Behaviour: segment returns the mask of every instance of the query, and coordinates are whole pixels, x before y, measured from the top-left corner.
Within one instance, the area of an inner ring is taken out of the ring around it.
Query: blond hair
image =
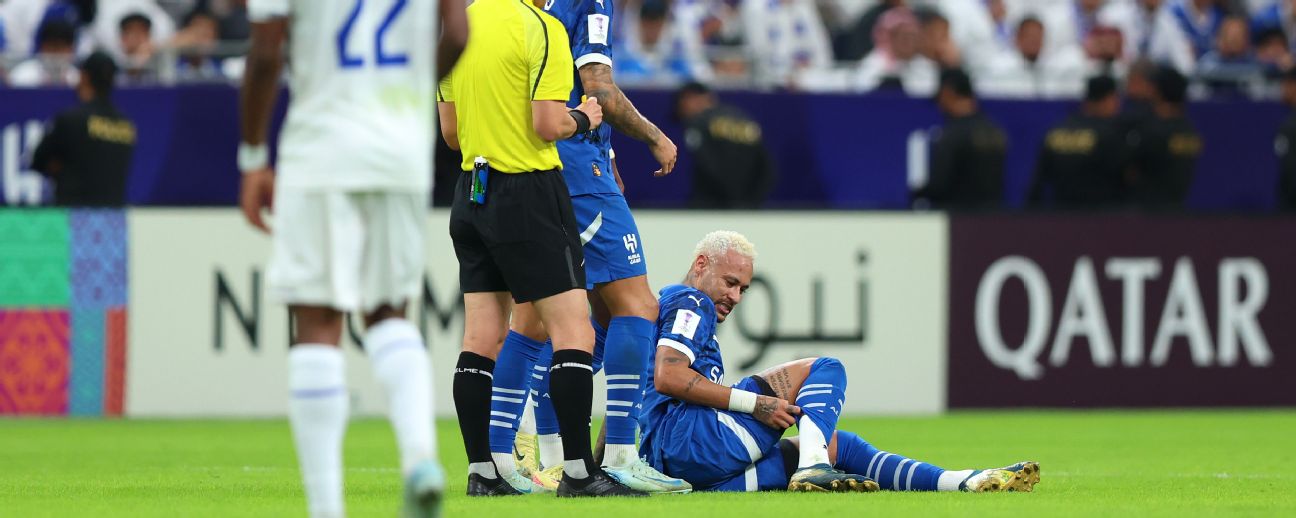
[[[723,254],[730,250],[734,251],[750,260],[754,260],[757,254],[754,245],[743,235],[737,232],[725,230],[719,230],[708,233],[697,243],[694,253],[694,257],[701,255],[713,261],[719,261]]]

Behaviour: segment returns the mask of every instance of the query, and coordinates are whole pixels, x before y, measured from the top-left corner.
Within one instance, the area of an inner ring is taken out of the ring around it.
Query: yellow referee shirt
[[[561,169],[562,164],[555,144],[541,139],[533,129],[531,101],[567,101],[574,84],[573,61],[565,29],[559,21],[524,0],[476,0],[467,9],[470,41],[452,73],[443,80],[438,91],[438,101],[454,103],[458,124],[458,138],[463,155],[462,170],[471,170],[475,156],[486,156],[493,170],[508,173]]]

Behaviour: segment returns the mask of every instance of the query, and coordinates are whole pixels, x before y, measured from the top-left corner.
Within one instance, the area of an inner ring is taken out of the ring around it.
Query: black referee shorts
[[[486,204],[478,205],[468,201],[472,173],[462,173],[456,186],[450,221],[450,232],[460,267],[460,286],[464,293],[508,291],[517,303],[531,302],[573,289],[585,289],[583,250],[568,190],[559,170],[512,174],[490,171],[487,183]]]

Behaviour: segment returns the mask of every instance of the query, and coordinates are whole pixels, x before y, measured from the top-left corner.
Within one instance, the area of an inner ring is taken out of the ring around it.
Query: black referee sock
[[[587,472],[597,468],[592,457],[590,438],[590,421],[592,402],[592,354],[579,350],[568,349],[554,351],[550,377],[550,393],[561,434],[566,466],[576,461],[583,462]],[[574,470],[564,470],[572,478],[583,478]]]
[[[496,478],[489,445],[489,416],[491,401],[494,361],[474,353],[465,351],[460,354],[453,381],[453,396],[466,452],[470,463],[470,473],[478,473],[489,478]]]

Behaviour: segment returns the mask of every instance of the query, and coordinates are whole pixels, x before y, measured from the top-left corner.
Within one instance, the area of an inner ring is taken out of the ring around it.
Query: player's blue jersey
[[[660,290],[659,317],[656,323],[657,346],[667,346],[675,349],[690,357],[690,368],[715,383],[723,385],[724,369],[718,342],[715,337],[717,321],[716,311],[713,301],[699,290],[683,285],[671,285]],[[646,436],[651,432],[652,424],[660,420],[674,399],[656,392],[654,383],[655,347],[646,369],[645,397],[643,401],[644,409],[640,414],[640,427]]]
[[[544,9],[562,23],[567,31],[575,64],[573,71],[575,79],[568,106],[575,109],[582,101],[585,93],[578,71],[580,67],[590,63],[612,64],[612,53],[610,36],[614,0],[548,0]],[[592,131],[557,142],[558,149],[563,165],[564,179],[571,195],[592,194],[620,194],[611,167],[611,126],[605,123]]]

